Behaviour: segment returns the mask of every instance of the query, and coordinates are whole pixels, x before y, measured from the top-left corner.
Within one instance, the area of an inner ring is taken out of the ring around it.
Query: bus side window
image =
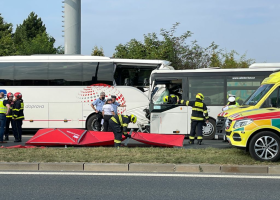
[[[100,62],[98,66],[97,73],[97,83],[101,83],[111,85],[113,85],[114,77],[113,78],[114,67],[113,63],[109,63],[105,62],[104,63]]]
[[[65,63],[49,63],[49,84],[53,86],[78,86],[82,85],[82,63],[67,63],[63,62]]]
[[[48,63],[15,63],[14,74],[14,85],[35,86],[47,86],[48,84]]]
[[[197,93],[201,93],[203,94],[205,99],[204,101],[207,106],[220,106],[224,105],[224,79],[219,77],[189,77],[189,98],[190,100],[194,100],[196,99],[196,95]]]
[[[5,86],[11,86],[13,85],[14,73],[14,63],[0,63],[0,85]]]
[[[262,108],[277,107],[279,107],[279,88],[278,88],[274,90],[267,99],[266,99],[261,107]]]
[[[97,81],[96,72],[98,64],[97,62],[95,63],[83,63],[83,70],[82,77],[83,85],[85,85],[89,86],[96,83]]]

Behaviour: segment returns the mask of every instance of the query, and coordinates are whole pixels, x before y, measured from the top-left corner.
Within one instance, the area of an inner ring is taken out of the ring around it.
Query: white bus
[[[133,114],[137,115],[140,123],[145,123],[146,119],[143,110],[148,104],[147,92],[149,88],[149,78],[152,71],[158,69],[173,69],[168,61],[154,60],[120,59],[114,59],[107,57],[55,55],[38,55],[34,56],[16,56],[0,57],[0,92],[9,93],[21,92],[23,96],[25,108],[24,109],[25,119],[22,128],[86,128],[91,130],[95,130],[96,115],[93,111],[90,105],[95,99],[99,98],[100,92],[104,91],[106,94],[106,98],[116,94],[118,103],[126,104],[126,107],[119,108],[118,112],[122,114]]]
[[[240,105],[257,89],[264,78],[277,69],[278,68],[263,68],[259,69],[254,68],[240,69],[217,69],[205,68],[207,69],[187,70],[153,71],[151,75],[151,93],[149,94],[150,104],[149,109],[150,113],[150,123],[146,124],[142,124],[141,129],[148,132],[155,133],[169,134],[173,133],[186,134],[190,134],[190,120],[192,111],[191,107],[180,105],[176,105],[164,104],[162,99],[165,95],[174,94],[185,100],[195,100],[196,93],[202,93],[205,97],[204,101],[207,105],[210,118],[210,123],[203,129],[204,139],[212,139],[215,137],[216,129],[216,119],[218,114],[222,111],[222,107],[227,104],[227,98],[228,94],[235,94]]]

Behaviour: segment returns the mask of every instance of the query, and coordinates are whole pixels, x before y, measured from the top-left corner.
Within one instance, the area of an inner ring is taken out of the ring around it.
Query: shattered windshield
[[[243,105],[256,105],[265,95],[273,86],[275,84],[268,84],[266,85],[261,85],[249,98],[245,101]]]
[[[165,103],[163,101],[163,97],[165,96],[169,96],[169,90],[164,87],[166,86],[158,86],[153,90],[156,90],[156,92],[153,97],[153,100],[154,104],[161,104]]]

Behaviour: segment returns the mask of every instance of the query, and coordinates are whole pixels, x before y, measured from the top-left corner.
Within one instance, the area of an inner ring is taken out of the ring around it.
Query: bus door
[[[187,126],[188,122],[187,115],[187,106],[182,105],[178,104],[168,104],[163,101],[163,97],[168,96],[172,94],[177,95],[181,100],[183,95],[182,84],[182,79],[167,80],[164,77],[164,80],[156,80],[153,84],[153,89],[151,93],[150,102],[150,113],[151,111],[150,120],[150,133],[171,134],[187,134]]]

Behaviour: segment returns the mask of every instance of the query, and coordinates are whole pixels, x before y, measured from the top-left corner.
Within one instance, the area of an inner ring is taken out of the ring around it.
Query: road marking
[[[204,174],[169,174],[149,173],[98,173],[78,172],[0,172],[0,175],[59,175],[66,176],[64,175],[77,176],[128,176],[149,177],[181,177],[202,178],[234,178],[261,179],[280,179],[280,176],[273,176],[269,175],[265,176],[261,175],[232,175]]]

